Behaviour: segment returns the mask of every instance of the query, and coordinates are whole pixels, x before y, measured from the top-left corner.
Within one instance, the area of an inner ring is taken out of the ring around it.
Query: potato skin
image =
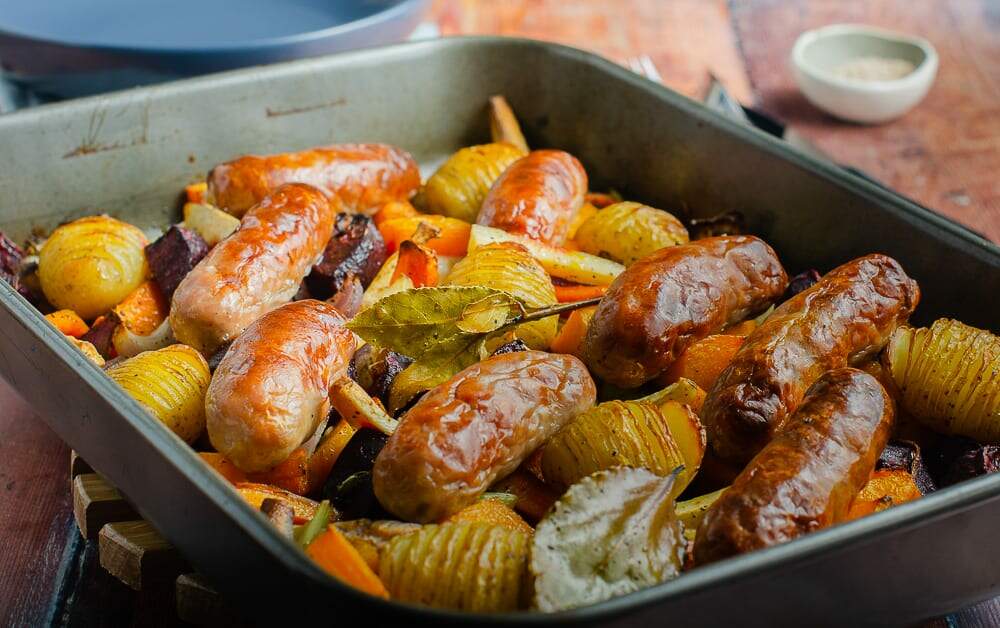
[[[634,202],[619,202],[599,210],[578,228],[574,240],[582,251],[592,254],[604,256],[628,266],[662,248],[687,243],[689,239],[688,233],[682,222],[668,212]]]
[[[338,210],[370,214],[384,203],[408,199],[420,185],[419,169],[413,158],[404,150],[384,144],[338,144],[295,152],[262,156],[247,155],[216,166],[207,176],[208,192],[218,207],[238,217],[286,183],[301,183],[313,186],[329,196],[338,198]]]
[[[526,154],[519,149],[507,143],[492,143],[462,148],[451,156],[427,181],[423,191],[428,213],[448,216],[470,222],[475,222],[483,202],[493,184],[510,165]]]
[[[894,419],[893,401],[874,376],[852,368],[839,368],[826,373],[813,384],[783,430],[756,456],[702,518],[694,543],[694,563],[701,565],[731,556],[781,543],[846,519],[853,499],[869,478],[880,453],[887,443]]]
[[[109,376],[159,420],[186,442],[191,443],[201,434],[205,427],[205,397],[210,378],[209,366],[202,355],[190,347],[180,344],[176,344],[153,351],[147,351],[112,366],[106,371]]]
[[[754,236],[719,236],[661,249],[628,267],[611,285],[599,304],[583,342],[584,361],[596,375],[619,387],[634,388],[662,374],[691,343],[765,308],[785,291],[787,276],[776,255],[769,245]]]
[[[714,451],[721,458],[736,464],[747,462],[779,431],[786,418],[798,405],[808,387],[824,372],[870,356],[882,348],[895,328],[905,322],[919,301],[919,288],[896,261],[886,255],[874,254],[853,260],[829,272],[816,284],[785,302],[751,333],[708,393],[701,415]]]
[[[40,250],[38,272],[42,289],[49,302],[60,309],[71,309],[87,321],[107,312],[122,300],[148,276],[148,268],[144,251],[147,241],[141,230],[127,223],[103,215],[82,218],[56,228]]]
[[[243,471],[251,472],[267,470],[283,460],[310,436],[329,411],[328,391],[332,383],[345,375],[355,348],[355,337],[343,325],[343,316],[331,304],[313,300],[301,300],[284,305],[266,314],[249,326],[231,346],[215,371],[205,399],[208,432],[212,445]]]
[[[522,235],[549,244],[560,246],[565,242],[571,223],[583,204],[587,188],[587,175],[579,161],[568,153],[556,150],[536,150],[510,165],[495,183],[484,200],[476,224],[498,228],[513,234]]]
[[[524,351],[493,356],[469,367],[425,394],[402,418],[398,427],[376,460],[373,471],[375,494],[384,508],[404,520],[423,522],[438,521],[471,503],[498,479],[510,473],[539,446],[577,415],[593,405],[596,395],[595,385],[583,364],[576,357],[533,351]]]

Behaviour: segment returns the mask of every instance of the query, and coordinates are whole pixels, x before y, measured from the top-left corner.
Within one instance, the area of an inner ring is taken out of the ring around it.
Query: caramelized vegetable
[[[62,333],[73,338],[79,338],[86,334],[89,329],[88,325],[73,310],[59,310],[46,315],[45,318]]]
[[[459,219],[469,223],[475,222],[484,198],[493,184],[510,164],[527,153],[507,143],[492,143],[463,148],[452,155],[428,180],[424,189],[424,198],[429,212]]]
[[[276,499],[286,503],[293,508],[295,524],[301,524],[309,521],[314,518],[319,507],[318,503],[308,498],[290,492],[280,488],[264,484],[246,482],[236,483],[236,491],[254,508],[259,510],[265,498]]]
[[[376,227],[380,227],[384,222],[400,218],[409,218],[419,216],[420,212],[408,201],[391,201],[382,206],[372,217]]]
[[[39,258],[39,277],[47,300],[58,308],[73,310],[84,319],[91,320],[106,312],[122,300],[145,279],[148,271],[144,250],[146,238],[138,228],[107,216],[95,216],[77,220],[57,228],[43,245]]]
[[[532,522],[536,522],[542,519],[559,497],[559,493],[528,471],[523,466],[492,486],[490,490],[512,494],[516,496],[515,510]]]
[[[850,508],[847,519],[856,519],[920,497],[922,493],[916,484],[912,475],[906,471],[900,470],[883,470],[874,472],[867,483],[858,494]]]
[[[715,334],[702,339],[688,346],[659,380],[660,384],[668,385],[677,381],[682,377],[694,382],[703,390],[710,390],[721,373],[730,363],[734,356],[745,340],[744,336],[724,334]]]
[[[512,611],[522,607],[521,600],[525,598],[525,576],[530,540],[529,534],[500,525],[475,522],[459,522],[436,525],[424,525],[420,531],[393,538],[381,555],[379,572],[392,598],[442,608],[480,612]]]
[[[176,342],[166,320],[169,313],[169,304],[154,281],[148,280],[141,284],[120,303],[112,309],[112,315],[119,323],[112,336],[112,343],[118,355],[125,357],[131,357],[145,351],[160,349]]]
[[[200,353],[185,345],[176,344],[159,350],[145,352],[109,368],[106,373],[155,417],[185,441],[192,442],[205,430],[205,396],[209,383],[210,375],[207,363]]]
[[[382,583],[351,543],[331,524],[325,532],[316,538],[306,549],[306,554],[328,573],[339,580],[364,592],[377,597],[388,598],[388,593]]]
[[[572,311],[567,320],[560,329],[558,334],[550,346],[551,351],[558,353],[563,353],[580,356],[582,344],[590,320],[596,310],[595,306]]]
[[[470,522],[504,526],[511,529],[529,534],[533,534],[533,528],[512,509],[501,501],[485,497],[450,516],[441,523]]]
[[[349,278],[353,277],[366,287],[371,282],[387,258],[386,247],[381,235],[371,218],[362,215],[343,212],[336,215],[333,233],[325,248],[321,259],[311,270],[305,281],[311,295],[318,299],[327,299],[341,290]]]
[[[522,152],[527,153],[529,149],[516,117],[505,97],[501,95],[494,95],[489,98],[489,122],[491,136],[494,142],[503,142],[518,148]]]
[[[522,246],[509,244],[494,244],[475,249],[464,259],[455,265],[446,279],[446,285],[485,286],[505,291],[519,298],[529,307],[542,307],[555,304],[557,300],[550,278],[545,271]],[[558,318],[553,316],[545,319],[524,324],[516,328],[516,335],[532,348],[543,349],[548,347],[557,333]]]
[[[192,202],[185,204],[183,211],[185,227],[195,232],[211,247],[232,234],[240,225],[239,219],[210,205]]]
[[[964,435],[985,443],[1000,443],[1000,377],[1000,338],[987,331],[971,327],[950,319],[938,319],[929,329],[901,327],[893,333],[883,354],[882,360],[899,390],[901,407],[924,425],[942,433]]]
[[[440,215],[420,215],[415,217],[394,219],[385,221],[378,227],[386,244],[387,249],[390,253],[395,251],[403,241],[412,239],[422,223],[438,229],[438,234],[429,239],[425,244],[439,254],[449,256],[462,256],[468,248],[471,226],[468,222]]]
[[[357,430],[347,421],[341,418],[335,426],[327,430],[308,462],[309,492],[313,492],[324,484],[334,466],[354,434]]]
[[[165,234],[146,247],[145,252],[152,275],[164,296],[169,300],[182,280],[208,252],[208,246],[204,239],[192,230],[174,224]]]
[[[689,240],[687,230],[677,218],[667,212],[634,202],[620,202],[600,210],[580,226],[575,235],[575,241],[582,251],[609,258],[627,266],[661,248],[685,243]]]

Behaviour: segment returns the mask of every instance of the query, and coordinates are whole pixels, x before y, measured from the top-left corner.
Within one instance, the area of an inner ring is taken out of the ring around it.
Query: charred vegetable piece
[[[790,280],[787,288],[782,300],[786,300],[811,287],[821,279],[821,275],[816,269],[810,269],[795,276]]]
[[[874,472],[869,480],[856,497],[851,505],[847,519],[855,519],[884,510],[890,507],[922,497],[922,493],[911,474],[904,470],[882,470]]]
[[[889,442],[881,454],[876,464],[876,470],[900,470],[909,472],[923,494],[927,494],[937,489],[926,465],[923,460],[919,446],[915,442],[909,441],[894,440]]]
[[[662,476],[670,475],[676,468],[683,468],[674,484],[675,495],[680,493],[691,481],[699,468],[706,444],[704,430],[694,413],[677,402],[667,402],[660,406],[640,401],[608,401],[586,411],[558,433],[544,446],[541,465],[545,480],[558,486],[567,487],[598,471],[618,466],[643,468]],[[682,449],[678,441],[682,438],[689,446]],[[684,433],[680,438],[673,436],[675,431]]]
[[[688,230],[692,240],[725,235],[738,235],[747,233],[745,217],[739,211],[732,211],[705,218],[695,218],[690,220]]]
[[[59,309],[73,309],[84,319],[91,320],[105,313],[122,300],[146,278],[148,268],[144,251],[147,241],[142,231],[131,225],[107,216],[95,216],[80,219],[58,227],[44,244],[39,257],[39,277],[47,300]]]
[[[306,554],[328,573],[342,582],[371,595],[388,599],[388,594],[382,582],[355,548],[333,525],[329,525],[325,531],[306,547]]]
[[[12,287],[17,291],[20,283],[19,271],[24,253],[19,247],[4,234],[0,231],[0,280],[6,281]]]
[[[496,491],[514,495],[516,499],[514,509],[532,523],[541,520],[560,496],[556,490],[544,483],[534,474],[530,472],[523,466],[498,482],[491,487],[491,491]]]
[[[294,523],[299,524],[305,524],[315,517],[320,505],[311,499],[295,494],[280,488],[264,484],[245,482],[240,482],[235,485],[236,490],[248,504],[259,510],[265,499],[275,499],[287,503],[292,509],[294,513]],[[330,515],[331,519],[336,519],[339,515],[331,509]]]
[[[492,356],[529,350],[530,348],[524,341],[518,338],[512,340],[501,345],[494,350]]]
[[[576,232],[575,240],[581,251],[609,258],[627,266],[661,248],[689,242],[688,232],[680,221],[668,212],[634,202],[620,202],[597,211],[594,216],[583,223]]]
[[[526,583],[525,575],[530,543],[529,534],[500,525],[477,522],[458,522],[436,525],[425,525],[417,532],[395,537],[381,554],[379,572],[392,598],[440,608],[481,612],[512,611],[522,607]]]
[[[948,486],[970,479],[1000,471],[1000,446],[994,445],[977,445],[958,456],[953,460],[942,480],[942,486]]]
[[[363,428],[357,431],[339,456],[325,483],[322,493],[324,498],[329,499],[345,519],[367,518],[386,518],[387,514],[381,507],[375,497],[372,485],[372,469],[376,458],[386,443],[389,437],[374,429]]]
[[[377,399],[387,406],[392,385],[398,375],[408,366],[412,363],[411,359],[403,355],[387,349],[379,349],[367,344],[356,352],[353,361],[355,372],[354,378],[368,394]]]
[[[306,279],[306,283],[312,295],[319,299],[326,299],[341,290],[348,277],[352,275],[358,279],[364,288],[370,283],[386,260],[387,256],[385,244],[381,235],[370,217],[359,214],[339,213],[336,218],[333,235],[327,245],[321,261],[314,267]]]
[[[424,197],[428,212],[460,219],[470,223],[475,222],[483,201],[493,184],[508,167],[527,153],[507,143],[492,143],[463,148],[452,155],[428,180],[424,188]]]
[[[116,317],[108,316],[103,316],[98,318],[86,333],[79,339],[88,342],[105,358],[109,359],[114,356],[113,337],[118,325],[118,321]]]
[[[164,235],[146,247],[145,251],[151,273],[164,296],[169,300],[182,280],[208,252],[208,245],[202,237],[193,231],[174,224]]]
[[[685,545],[680,524],[674,512],[674,476],[661,477],[643,469],[617,467],[591,475],[569,489],[537,528],[532,542],[530,568],[535,580],[535,603],[539,610],[552,612],[591,604],[657,584],[678,575],[681,569]]]
[[[68,339],[89,359],[97,365],[103,367],[105,364],[105,359],[90,342],[72,337]]]
[[[899,391],[899,404],[920,423],[938,432],[966,436],[984,443],[1000,443],[1000,359],[1000,338],[987,331],[971,327],[952,319],[938,319],[929,329],[901,327],[893,333],[882,356],[882,363],[890,373]]]

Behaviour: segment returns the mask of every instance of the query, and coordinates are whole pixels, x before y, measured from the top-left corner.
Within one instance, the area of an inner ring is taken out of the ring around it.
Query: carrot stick
[[[420,215],[416,208],[410,203],[406,201],[391,201],[382,206],[374,215],[373,219],[377,227],[390,220],[415,217]]]
[[[592,307],[571,312],[566,322],[550,345],[551,352],[574,355],[579,355],[581,345],[591,318],[596,308]]]
[[[78,339],[89,331],[89,327],[83,319],[72,310],[64,309],[46,315],[45,318],[64,334]]]
[[[169,304],[162,294],[156,283],[152,280],[147,280],[134,289],[124,300],[114,307],[112,311],[121,323],[130,331],[137,335],[146,336],[150,334],[160,326],[169,314]]]
[[[449,217],[438,215],[421,215],[413,217],[392,219],[385,221],[378,227],[385,241],[388,252],[393,253],[403,241],[412,239],[421,222],[428,224],[440,230],[437,236],[428,240],[426,245],[441,255],[460,257],[465,255],[467,251],[471,225],[464,221]]]
[[[410,240],[405,240],[399,246],[398,259],[391,282],[395,282],[400,277],[405,275],[412,281],[413,287],[436,286],[439,280],[437,257],[435,253],[431,248],[417,244]]]
[[[374,596],[388,599],[389,595],[382,582],[355,548],[334,526],[330,525],[325,532],[315,539],[306,549],[306,553],[326,572],[345,583]]]
[[[310,456],[304,447],[296,448],[284,461],[267,471],[249,474],[247,476],[248,481],[275,486],[286,490],[297,495],[305,495],[310,488],[308,470]]]
[[[555,285],[555,290],[557,301],[561,303],[581,301],[603,296],[608,286],[567,285]]]

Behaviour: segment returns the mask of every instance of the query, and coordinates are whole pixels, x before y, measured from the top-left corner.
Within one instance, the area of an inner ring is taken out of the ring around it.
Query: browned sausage
[[[844,520],[852,501],[866,482],[888,440],[894,417],[893,402],[875,377],[853,368],[840,368],[826,373],[810,387],[801,405],[789,419],[785,428],[757,455],[706,513],[699,526],[694,545],[694,560],[698,565],[784,542]]]
[[[311,186],[287,183],[244,216],[237,231],[214,247],[182,281],[176,290],[171,303],[170,324],[177,339],[197,349],[207,356],[225,343],[236,338],[248,325],[265,313],[290,300],[305,276],[321,254],[332,232],[336,212],[325,195]]]
[[[816,284],[785,302],[751,333],[709,392],[701,415],[714,451],[722,458],[738,464],[747,462],[768,442],[799,403],[806,389],[825,371],[856,362],[880,350],[893,330],[907,319],[919,300],[919,288],[895,260],[884,255],[872,254],[849,262],[828,273]]]
[[[598,306],[583,343],[584,360],[595,374],[620,387],[632,388],[652,379],[667,369],[689,344],[765,308],[782,294],[787,284],[787,276],[774,251],[764,241],[752,236],[720,236],[662,249],[631,265],[611,285]]]
[[[290,153],[263,156],[249,155],[215,166],[208,175],[208,191],[217,206],[238,217],[283,184],[292,182],[309,184],[338,199],[342,205],[337,208],[344,211],[369,213],[384,203],[408,199],[420,185],[419,170],[414,160],[407,152],[393,146],[378,144],[339,144]]]
[[[578,160],[566,152],[555,150],[537,150],[513,163],[496,181],[484,200],[477,219],[477,224],[495,227],[513,233],[558,246],[565,242],[570,225],[583,203],[588,184],[586,172]]]
[[[249,472],[266,470],[283,460],[309,437],[326,417],[329,410],[328,392],[331,385],[345,375],[355,348],[355,336],[343,326],[344,318],[331,304],[314,300],[303,300],[284,305],[266,314],[248,327],[231,346],[214,373],[206,395],[207,430],[213,446],[242,470]]]
[[[398,427],[376,460],[373,471],[373,483],[376,496],[385,509],[405,520],[421,522],[437,521],[471,503],[498,479],[512,472],[525,458],[563,426],[595,402],[595,385],[584,365],[576,357],[533,351],[522,351],[494,356],[469,367],[429,392],[402,417]]]

